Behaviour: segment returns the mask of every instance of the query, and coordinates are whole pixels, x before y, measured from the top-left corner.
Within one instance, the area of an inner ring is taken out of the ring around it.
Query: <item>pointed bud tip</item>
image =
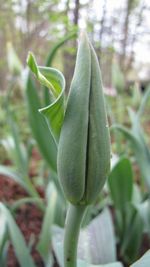
[[[31,60],[32,62],[33,55],[31,51],[29,51],[27,57],[26,61],[28,66],[30,66]]]
[[[36,76],[38,71],[37,68],[36,60],[32,52],[29,52],[27,58],[27,60],[26,61],[28,66],[32,72],[33,72]]]

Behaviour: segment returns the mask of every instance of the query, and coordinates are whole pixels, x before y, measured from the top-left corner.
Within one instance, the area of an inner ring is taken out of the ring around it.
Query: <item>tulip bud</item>
[[[101,190],[104,184],[110,168],[110,140],[103,93],[102,83],[100,70],[97,58],[94,50],[85,34],[83,33],[80,40],[77,56],[75,70],[68,99],[63,124],[62,126],[58,148],[58,172],[66,198],[74,205],[87,205],[93,202]]]

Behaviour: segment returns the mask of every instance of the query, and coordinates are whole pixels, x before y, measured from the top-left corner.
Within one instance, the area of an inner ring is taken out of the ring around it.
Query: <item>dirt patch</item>
[[[43,215],[36,205],[30,204],[25,204],[20,207],[16,212],[15,217],[17,223],[24,236],[27,243],[28,245],[31,241],[32,242],[32,246],[31,253],[35,262],[37,266],[42,267],[44,267],[44,264],[37,250],[36,249],[36,245],[38,241],[39,235],[41,228]],[[0,175],[0,201],[7,204],[13,204],[15,200],[18,200],[28,196],[28,194],[16,183],[12,180],[4,176]],[[8,251],[7,262],[7,266],[10,267],[20,267],[20,266],[16,258],[12,245],[10,245]],[[44,193],[42,189],[38,189],[39,194],[44,197]]]

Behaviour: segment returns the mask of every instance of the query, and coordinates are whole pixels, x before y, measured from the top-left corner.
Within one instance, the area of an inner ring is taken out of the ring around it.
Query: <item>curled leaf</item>
[[[47,67],[42,67],[38,66],[34,57],[32,53],[29,53],[27,60],[28,65],[40,83],[50,89],[51,99],[51,103],[47,106],[40,109],[39,110],[46,118],[47,121],[51,132],[54,138],[56,143],[58,143],[61,128],[64,116],[64,99],[65,81],[64,77],[61,72],[53,68]]]

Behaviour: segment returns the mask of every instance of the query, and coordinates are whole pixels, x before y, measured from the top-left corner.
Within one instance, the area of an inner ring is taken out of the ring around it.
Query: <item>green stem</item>
[[[64,267],[76,267],[77,265],[77,250],[78,240],[80,229],[80,228],[87,206],[81,205],[82,206],[77,205],[75,206],[71,204],[70,204],[67,215],[66,222],[65,230],[64,245]]]

